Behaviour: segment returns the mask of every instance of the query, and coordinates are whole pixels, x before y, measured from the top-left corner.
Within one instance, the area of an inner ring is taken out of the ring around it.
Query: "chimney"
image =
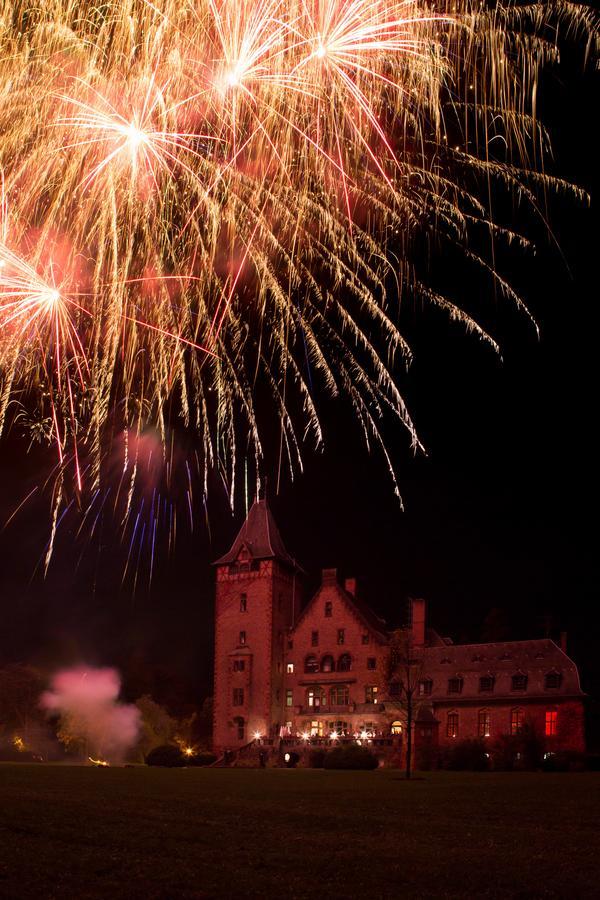
[[[356,578],[350,577],[352,578],[346,578],[344,584],[345,591],[355,598],[356,594]]]
[[[567,654],[567,632],[565,631],[561,631],[560,634],[560,647],[563,653]]]
[[[425,642],[426,600],[411,598],[411,627],[413,644],[416,646],[423,646]]]
[[[327,568],[322,570],[322,585],[331,584],[337,584],[337,568]]]

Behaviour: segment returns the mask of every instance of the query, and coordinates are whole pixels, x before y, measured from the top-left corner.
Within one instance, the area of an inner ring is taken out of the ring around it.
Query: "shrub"
[[[492,748],[492,761],[494,769],[507,770],[533,770],[541,767],[543,758],[543,743],[533,727],[526,723],[521,732],[514,735],[499,735]]]
[[[310,750],[309,755],[308,763],[309,767],[314,768],[324,768],[325,758],[328,752],[323,748],[315,748]]]
[[[217,761],[217,755],[208,751],[203,751],[186,758],[184,763],[188,766],[197,767],[208,766]]]
[[[325,756],[324,763],[324,769],[351,769],[372,770],[378,768],[378,761],[376,756],[367,748],[353,744],[336,747],[328,752]]]
[[[165,744],[154,748],[147,754],[145,760],[147,765],[152,766],[175,767],[184,767],[188,763],[178,746],[170,744]]]
[[[542,769],[545,771],[554,772],[583,771],[585,768],[585,755],[576,751],[564,750],[555,752],[550,755],[545,757],[542,763]]]
[[[461,771],[484,771],[489,769],[489,756],[485,742],[481,739],[476,738],[474,739],[466,739],[458,742],[449,748],[444,755],[443,760],[443,767],[450,770]]]

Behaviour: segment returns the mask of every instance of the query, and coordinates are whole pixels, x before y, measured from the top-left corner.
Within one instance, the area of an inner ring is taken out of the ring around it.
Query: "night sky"
[[[399,508],[380,453],[367,454],[349,412],[332,402],[326,405],[326,451],[305,456],[305,473],[292,484],[285,476],[276,496],[276,477],[268,466],[268,496],[288,548],[308,571],[313,589],[321,567],[338,566],[342,575],[357,575],[363,596],[391,623],[401,622],[408,594],[427,598],[431,625],[456,639],[478,639],[490,609],[503,610],[496,618],[513,638],[532,637],[568,630],[570,650],[582,669],[585,690],[600,695],[597,637],[600,624],[595,558],[597,515],[595,370],[598,238],[597,202],[588,210],[570,199],[550,198],[550,223],[561,250],[538,230],[540,241],[536,257],[513,254],[509,275],[541,324],[541,341],[527,320],[500,301],[488,303],[484,321],[501,343],[503,359],[439,314],[406,302],[400,324],[415,353],[415,362],[401,384],[428,455],[413,455],[401,431],[387,434],[405,509]],[[31,661],[49,670],[73,662],[116,665],[123,671],[125,692],[132,698],[146,692],[182,710],[210,693],[212,630],[212,560],[227,549],[241,523],[244,510],[232,518],[223,492],[215,481],[209,503],[210,534],[198,509],[194,534],[181,533],[173,557],[159,559],[150,590],[145,579],[121,587],[121,566],[112,535],[102,532],[81,561],[71,534],[62,532],[46,580],[36,567],[44,551],[50,523],[48,496],[29,502],[0,534],[0,661]],[[542,116],[550,126],[556,154],[551,169],[597,195],[597,143],[591,136],[598,85],[597,75],[582,72],[581,60],[569,59],[544,78],[541,94]],[[0,443],[0,528],[47,467],[39,450],[25,455],[26,443],[13,434]],[[444,260],[433,260],[435,278],[458,280],[461,270],[444,271]]]

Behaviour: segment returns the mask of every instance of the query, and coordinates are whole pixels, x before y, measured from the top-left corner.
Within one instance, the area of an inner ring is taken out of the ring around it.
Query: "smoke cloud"
[[[136,742],[139,736],[140,712],[136,706],[120,703],[118,699],[121,686],[121,680],[118,672],[111,668],[93,668],[79,667],[55,673],[49,688],[41,697],[40,704],[49,713],[60,714],[59,739],[68,746],[81,748],[84,755],[114,763],[122,763],[127,752]]]

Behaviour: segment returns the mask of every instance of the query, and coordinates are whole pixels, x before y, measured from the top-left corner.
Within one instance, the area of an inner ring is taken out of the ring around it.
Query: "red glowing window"
[[[557,734],[557,711],[553,710],[547,710],[545,716],[545,732],[546,736],[553,736]]]

